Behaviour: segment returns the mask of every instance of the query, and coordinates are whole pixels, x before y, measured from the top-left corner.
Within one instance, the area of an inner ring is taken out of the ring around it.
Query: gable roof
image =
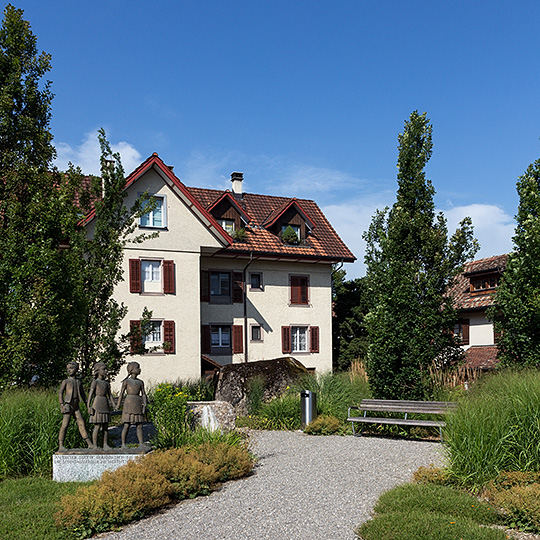
[[[338,235],[315,202],[310,200],[244,193],[241,198],[233,197],[229,190],[219,190],[190,187],[186,187],[155,152],[126,177],[126,189],[132,186],[147,172],[152,169],[157,172],[169,187],[213,234],[223,245],[220,255],[233,256],[251,255],[260,257],[294,259],[306,261],[353,262],[357,259]],[[273,224],[291,207],[295,207],[312,231],[301,245],[284,245],[280,238],[266,229]],[[246,222],[246,239],[240,243],[234,242],[231,236],[223,229],[212,215],[211,210],[226,198]],[[95,218],[95,208],[86,215],[83,221],[85,226]]]
[[[268,217],[263,224],[264,227],[268,229],[272,227],[290,208],[295,208],[296,210],[304,220],[307,224],[309,228],[313,229],[315,226],[313,222],[302,208],[295,197],[284,204],[280,207],[275,208],[274,210]]]
[[[219,254],[231,256],[238,256],[252,253],[254,256],[309,260],[322,260],[330,262],[352,262],[357,259],[344,243],[330,224],[316,203],[311,200],[298,199],[247,193],[243,193],[242,198],[237,200],[239,205],[247,215],[251,218],[246,228],[246,240],[240,243],[235,242],[224,248]],[[312,231],[301,245],[285,245],[280,238],[267,229],[268,224],[275,222],[278,217],[291,206],[295,206],[305,217]],[[191,187],[187,187],[192,196],[206,209],[211,209],[223,196],[225,191]]]
[[[248,223],[252,220],[251,219],[244,209],[239,205],[235,199],[231,194],[229,190],[226,190],[221,197],[220,197],[206,209],[210,212],[219,204],[226,199],[231,205],[240,215],[245,222]]]
[[[125,190],[133,185],[147,172],[151,169],[155,170],[172,190],[213,234],[224,245],[228,245],[232,244],[232,239],[218,223],[214,217],[195,199],[183,183],[175,176],[170,167],[166,166],[157,153],[154,153],[134,170],[126,179]],[[84,220],[85,225],[91,222],[95,216],[95,209],[92,209],[87,215]]]
[[[493,291],[487,291],[483,294],[478,292],[471,294],[470,289],[470,276],[496,272],[501,273],[505,270],[508,255],[504,254],[469,262],[464,265],[464,271],[456,277],[455,282],[450,291],[453,297],[455,307],[460,310],[484,310],[493,304]]]

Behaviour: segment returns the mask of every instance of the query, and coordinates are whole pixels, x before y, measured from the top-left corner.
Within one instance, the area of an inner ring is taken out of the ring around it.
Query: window
[[[473,278],[470,279],[471,285],[471,293],[482,293],[486,292],[491,291],[497,288],[499,281],[500,276],[497,274],[493,274],[489,275],[486,275]]]
[[[231,330],[230,326],[211,326],[211,344],[212,348],[219,347],[230,347],[231,343]]]
[[[291,227],[299,239],[300,239],[301,230],[299,225],[287,224],[283,225],[282,226],[281,231],[282,233],[288,228],[286,227]]]
[[[251,341],[262,341],[262,327],[259,325],[252,325],[251,328]]]
[[[262,290],[263,288],[262,273],[257,272],[255,273],[250,273],[250,290]]]
[[[132,293],[175,294],[175,270],[174,261],[170,260],[161,260],[129,259],[129,285],[131,294]]]
[[[308,328],[304,326],[291,326],[291,344],[292,352],[307,352],[307,338]]]
[[[243,329],[242,325],[225,325],[218,324],[214,325],[202,325],[201,330],[201,354],[227,355],[239,353],[243,353]]]
[[[309,301],[308,293],[309,285],[309,276],[290,276],[290,305],[308,305]]]
[[[175,322],[170,320],[150,321],[150,330],[143,336],[141,336],[141,320],[134,320],[130,322],[130,332],[131,352],[135,354],[140,353],[149,352],[146,350],[150,348],[150,352],[161,352],[167,354],[175,353]],[[151,350],[159,347],[159,350]]]
[[[286,326],[282,327],[282,352],[286,354],[289,353],[304,353],[308,352],[313,353],[319,353],[319,327],[315,326],[300,325],[298,326]]]
[[[162,341],[162,321],[151,321],[150,324],[151,328],[148,333],[144,337],[144,342],[149,346],[156,346],[161,345]]]
[[[231,291],[230,282],[230,272],[210,272],[210,295],[212,299],[223,298],[230,300]]]
[[[470,339],[469,337],[470,333],[469,328],[470,330],[470,319],[464,319],[460,318],[454,327],[454,335],[459,341],[461,345],[468,345]]]
[[[222,227],[228,234],[233,235],[235,230],[235,220],[233,219],[221,219],[217,221],[219,222],[219,223]]]
[[[201,270],[201,285],[200,298],[202,302],[223,303],[242,303],[244,293],[243,272],[229,272]]]
[[[156,202],[154,209],[143,215],[139,219],[139,227],[145,227],[162,228],[166,227],[166,197],[163,195],[152,195],[151,200]],[[146,201],[144,206],[147,206],[150,201]]]

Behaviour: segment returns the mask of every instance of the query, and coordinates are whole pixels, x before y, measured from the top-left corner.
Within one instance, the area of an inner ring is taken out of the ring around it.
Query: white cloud
[[[382,192],[377,195],[341,204],[334,204],[320,207],[323,212],[340,237],[345,243],[357,258],[356,262],[352,264],[348,263],[343,266],[347,273],[347,279],[353,279],[365,275],[365,267],[364,260],[366,244],[362,237],[363,233],[368,230],[371,221],[377,209],[381,210],[393,203],[394,193]]]
[[[456,230],[460,222],[464,217],[468,216],[472,218],[475,236],[479,240],[481,250],[477,253],[476,258],[482,258],[507,253],[512,250],[512,238],[515,228],[515,222],[512,216],[508,215],[503,209],[496,205],[475,203],[469,205],[456,207],[443,211],[448,221],[448,230],[450,236]]]
[[[313,199],[319,194],[326,194],[333,193],[354,188],[358,189],[364,186],[365,182],[350,175],[342,171],[321,167],[302,165],[297,165],[279,175],[280,182],[276,187],[283,196],[295,196],[301,198]]]
[[[347,278],[351,279],[365,275],[364,259],[366,244],[362,237],[362,233],[367,230],[377,209],[382,209],[393,204],[394,194],[382,192],[367,199],[359,199],[344,203],[322,206],[322,210],[339,235],[353,253],[359,259],[354,263],[343,266],[347,271]],[[506,253],[512,250],[512,243],[511,238],[514,233],[515,223],[512,217],[507,214],[499,206],[477,203],[444,210],[447,221],[449,236],[455,231],[464,217],[470,216],[473,221],[475,236],[479,241],[481,248],[475,258],[481,258]]]
[[[97,135],[97,130],[86,134],[80,145],[74,148],[68,144],[60,142],[56,146],[57,153],[56,166],[61,170],[67,170],[69,162],[80,167],[84,174],[89,174],[100,175],[100,157],[101,153]],[[116,143],[111,143],[111,151],[120,153],[122,164],[127,175],[133,171],[142,161],[141,154],[130,143],[123,141]]]

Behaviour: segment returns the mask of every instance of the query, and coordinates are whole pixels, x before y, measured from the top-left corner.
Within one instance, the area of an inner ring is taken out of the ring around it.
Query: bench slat
[[[410,419],[398,418],[386,418],[364,417],[351,417],[346,420],[351,422],[370,423],[375,423],[397,425],[406,425],[426,427],[445,427],[447,423],[443,421],[429,420]]]
[[[440,429],[446,426],[446,422],[439,420],[428,420],[412,418],[382,418],[370,416],[351,416],[352,410],[376,413],[386,412],[384,413],[413,414],[425,414],[442,415],[456,410],[457,406],[457,402],[426,401],[390,400],[368,399],[363,399],[360,405],[350,407],[347,420],[352,423],[354,435],[354,423],[384,424],[391,425],[404,425],[426,427],[437,427]],[[442,441],[442,430],[441,432],[441,443]]]

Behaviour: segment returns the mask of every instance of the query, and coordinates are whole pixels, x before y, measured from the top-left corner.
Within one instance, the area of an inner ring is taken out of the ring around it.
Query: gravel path
[[[299,432],[252,432],[252,447],[259,460],[252,476],[225,484],[222,489],[206,497],[185,501],[166,511],[130,525],[118,532],[100,535],[108,540],[319,540],[352,540],[356,538],[353,530],[360,523],[369,519],[371,510],[380,494],[398,484],[408,481],[419,466],[442,463],[442,448],[439,442],[388,439],[372,437],[332,436],[309,436]]]

